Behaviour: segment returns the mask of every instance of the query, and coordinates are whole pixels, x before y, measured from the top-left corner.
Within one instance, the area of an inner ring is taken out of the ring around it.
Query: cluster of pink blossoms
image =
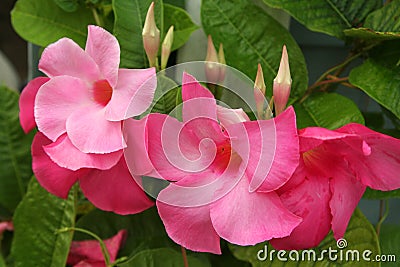
[[[274,83],[274,95],[277,117],[250,121],[243,110],[226,108],[218,105],[213,95],[189,74],[183,73],[182,98],[182,121],[164,114],[152,113],[139,120],[130,118],[144,112],[151,103],[156,85],[155,68],[140,70],[119,69],[119,47],[115,37],[98,27],[91,26],[85,51],[70,40],[64,38],[45,49],[38,67],[50,78],[38,78],[30,82],[21,95],[21,124],[26,132],[37,126],[39,130],[32,145],[33,169],[40,184],[56,196],[66,197],[72,185],[77,181],[86,197],[98,208],[123,214],[140,212],[153,205],[137,182],[144,175],[170,181],[169,185],[158,194],[156,204],[167,233],[176,243],[195,251],[221,253],[220,238],[239,245],[251,245],[268,240],[278,249],[302,249],[317,246],[332,228],[336,239],[343,237],[350,218],[367,186],[379,190],[392,190],[400,187],[399,171],[400,167],[400,140],[370,130],[362,125],[353,123],[333,131],[317,127],[297,130],[294,107],[286,107],[291,82],[287,54],[284,50],[278,75]]]

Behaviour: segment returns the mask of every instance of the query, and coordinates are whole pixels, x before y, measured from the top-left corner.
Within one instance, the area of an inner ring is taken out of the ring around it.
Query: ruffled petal
[[[67,134],[74,146],[84,153],[111,153],[122,149],[126,147],[122,132],[122,125],[120,121],[114,122],[106,120],[104,116],[104,109],[96,105],[89,105],[83,109],[77,110],[68,117],[66,124]]]
[[[250,120],[246,113],[241,108],[239,109],[233,109],[227,108],[217,105],[217,116],[219,121],[223,127],[226,127],[232,124],[234,124],[246,121],[250,121]]]
[[[94,25],[88,25],[88,34],[85,51],[94,61],[97,65],[102,75],[109,83],[112,87],[116,86],[118,78],[118,70],[120,59],[120,48],[117,39],[111,34],[102,28]]]
[[[146,111],[152,102],[157,84],[157,78],[155,74],[155,68],[150,68],[148,69],[119,69],[118,76],[118,82],[116,86],[113,90],[113,93],[110,101],[107,105],[105,114],[107,120],[116,121],[139,115],[145,111]]]
[[[147,196],[137,182],[141,178],[133,178],[130,173],[123,158],[118,162],[115,166],[108,170],[99,170],[93,169],[84,177],[79,180],[80,186],[85,196],[98,208],[107,211],[111,211],[122,215],[139,213],[153,206],[154,204]]]
[[[34,113],[38,129],[54,142],[60,136],[66,131],[66,122],[68,117],[76,110],[80,110],[91,103],[91,97],[88,86],[85,82],[77,78],[66,76],[60,76],[51,79],[43,85],[41,87],[36,96]]]
[[[29,82],[22,91],[19,100],[19,120],[22,128],[26,134],[36,127],[36,124],[34,116],[34,111],[35,99],[38,91],[42,85],[49,81],[49,78],[45,77],[37,77]]]
[[[329,232],[331,228],[331,222],[332,218],[330,210],[329,203],[331,196],[328,177],[308,175],[303,165],[302,160],[299,166],[303,166],[297,169],[288,183],[292,180],[304,182],[282,193],[280,197],[284,205],[292,212],[304,220],[293,230],[290,236],[271,240],[270,244],[276,249],[290,250],[294,249],[298,250],[316,247],[325,237]]]
[[[79,78],[91,82],[101,79],[101,75],[97,65],[93,59],[77,44],[69,38],[63,38],[48,46],[43,52],[39,64],[39,69],[44,73],[51,78],[64,75]]]
[[[192,76],[184,72],[182,80],[182,97],[183,101],[182,114],[183,121],[186,122],[196,118],[204,117],[212,120],[217,121],[217,117],[216,102],[213,95],[209,90],[205,88]]]
[[[275,192],[263,193],[248,191],[249,185],[249,181],[247,177],[243,176],[239,183],[228,193],[224,197],[210,205],[210,216],[214,227],[219,236],[231,243],[247,246],[275,238],[288,236],[293,230],[303,220],[289,211],[282,203],[278,196]]]
[[[117,163],[123,154],[123,150],[119,150],[115,152],[104,154],[83,153],[74,146],[66,134],[59,137],[56,142],[55,142],[43,147],[44,150],[51,159],[57,164],[61,167],[69,169],[74,171],[83,168],[94,168],[98,169],[103,170],[109,169]]]
[[[164,224],[166,230],[170,238],[175,242],[192,251],[204,252],[208,252],[217,254],[221,254],[220,243],[218,234],[215,231],[211,222],[210,215],[209,206],[191,207],[184,207],[172,206],[159,201],[157,201],[158,212]],[[168,187],[160,192],[161,198],[165,194],[175,194],[174,189]]]
[[[241,156],[247,167],[246,173],[251,181],[250,186],[250,191],[269,192],[275,190],[287,182],[297,167],[299,158],[299,143],[297,133],[295,118],[295,114],[293,108],[289,107],[286,111],[273,120],[265,120],[245,122],[228,126],[227,130],[233,141],[232,144],[233,149]]]
[[[59,197],[63,198],[67,198],[69,192],[71,187],[78,179],[86,174],[86,170],[73,171],[60,167],[50,159],[48,155],[44,152],[43,147],[44,146],[51,144],[51,140],[45,137],[42,133],[38,132],[35,136],[32,143],[32,168],[35,175],[37,179],[41,186],[51,193]]]

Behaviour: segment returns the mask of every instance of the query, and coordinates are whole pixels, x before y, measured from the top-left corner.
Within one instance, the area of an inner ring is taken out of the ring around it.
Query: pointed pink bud
[[[265,96],[266,86],[264,80],[262,68],[260,64],[258,64],[258,69],[255,81],[254,88],[254,96],[256,104],[257,114],[259,119],[262,119],[263,115]]]
[[[279,68],[278,73],[273,83],[273,91],[275,107],[276,117],[285,110],[287,103],[289,98],[292,80],[291,78],[288,57],[288,56],[285,44],[283,47],[282,55]]]
[[[154,12],[154,2],[152,2],[148,10],[147,14],[142,33],[143,42],[145,51],[147,55],[150,64],[150,68],[156,66],[158,49],[159,49],[160,37],[160,32],[156,25],[155,21]]]
[[[162,70],[165,69],[168,61],[169,55],[170,55],[173,42],[174,34],[174,26],[171,26],[168,31],[166,35],[162,44],[161,63],[161,68]]]
[[[223,45],[224,44],[220,43],[218,54],[218,62],[220,63],[219,68],[220,66],[219,82],[221,82],[225,79],[226,67],[226,63],[224,54]]]
[[[211,35],[209,35],[208,38],[208,45],[206,59],[205,67],[205,71],[206,77],[208,82],[214,84],[219,82],[219,70],[218,57],[217,52],[214,46]]]

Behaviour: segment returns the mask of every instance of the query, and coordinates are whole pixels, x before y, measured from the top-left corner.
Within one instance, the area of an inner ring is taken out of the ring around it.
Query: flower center
[[[100,81],[96,81],[93,86],[93,90],[94,100],[98,103],[103,106],[106,106],[111,99],[113,90],[107,80],[98,80]]]
[[[216,156],[213,163],[212,164],[214,171],[220,173],[224,172],[228,165],[230,161],[231,157],[233,151],[232,150],[230,142],[224,142],[224,143],[217,146],[217,151]]]

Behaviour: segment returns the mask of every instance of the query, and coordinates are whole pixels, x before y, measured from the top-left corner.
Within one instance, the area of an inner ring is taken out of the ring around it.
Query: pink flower
[[[400,171],[400,140],[375,132],[359,124],[352,123],[333,131],[316,127],[307,128],[299,131],[301,157],[299,166],[288,183],[279,189],[280,197],[287,208],[297,215],[303,218],[302,223],[294,229],[290,236],[269,241],[276,249],[303,249],[317,246],[332,228],[335,239],[342,238],[352,214],[363,194],[367,186],[377,190],[393,190],[400,187],[400,180],[398,175]]]
[[[3,232],[8,231],[13,231],[14,229],[13,223],[10,221],[2,221],[4,222],[0,222],[0,237],[2,236]]]
[[[40,184],[50,192],[60,197],[66,197],[72,185],[78,180],[83,191],[90,201],[99,208],[124,214],[140,212],[152,204],[132,178],[122,156],[126,143],[122,133],[123,121],[130,117],[139,115],[147,109],[151,103],[156,86],[155,69],[119,69],[120,49],[116,38],[102,28],[95,26],[88,26],[88,36],[85,51],[68,38],[64,38],[49,46],[44,50],[38,68],[48,76],[34,79],[24,89],[20,98],[20,121],[25,133],[37,126],[39,130],[32,145],[33,171]],[[120,194],[132,190],[127,196]]]
[[[106,267],[105,259],[102,253],[101,248],[97,240],[85,240],[83,241],[73,241],[71,246],[67,261],[67,264],[76,267]],[[115,261],[120,248],[123,244],[125,240],[127,234],[127,230],[120,230],[116,235],[108,239],[104,240],[104,242],[109,254],[111,263]]]
[[[147,174],[154,173],[156,177],[162,178],[173,182],[159,193],[157,200],[158,211],[168,234],[176,243],[195,251],[221,253],[219,237],[240,245],[252,245],[272,238],[287,236],[301,222],[300,218],[294,215],[285,208],[275,191],[288,180],[298,164],[298,139],[293,108],[289,108],[278,117],[272,120],[256,121],[248,121],[247,115],[242,110],[230,110],[217,106],[213,95],[188,74],[184,74],[182,91],[183,105],[183,122],[162,114],[151,114],[140,121],[130,121],[127,131],[128,135],[141,133],[143,142],[132,143],[128,141],[127,162],[135,161],[147,153],[149,157],[143,164],[129,166],[134,174]],[[255,192],[256,188],[264,192]]]

